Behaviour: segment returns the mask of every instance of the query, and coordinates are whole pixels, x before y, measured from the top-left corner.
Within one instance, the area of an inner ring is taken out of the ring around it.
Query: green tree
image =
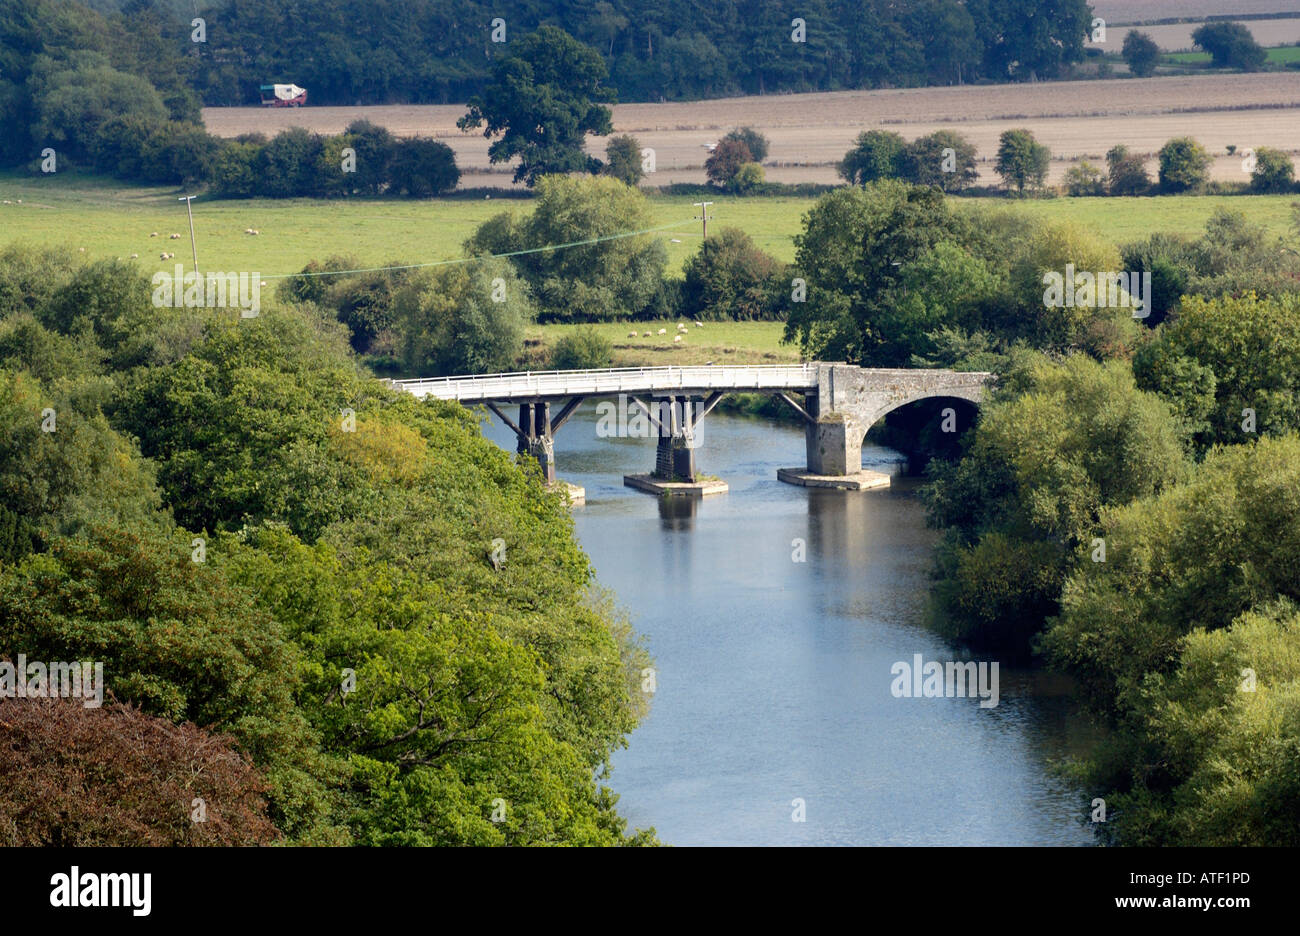
[[[1064,187],[1067,194],[1073,197],[1088,197],[1104,195],[1106,187],[1101,170],[1084,159],[1078,166],[1074,166],[1067,170],[1064,179]]]
[[[836,167],[839,175],[853,185],[865,185],[878,179],[897,178],[902,174],[904,153],[908,145],[902,136],[892,131],[873,130],[859,134],[854,145]]]
[[[937,304],[908,298],[908,275],[923,275],[911,265],[925,262],[930,252],[946,241],[961,251],[975,239],[971,219],[954,213],[940,190],[886,179],[860,188],[840,188],[819,200],[808,214],[804,232],[797,236],[794,275],[806,281],[807,301],[791,303],[784,340],[799,342],[804,354],[813,359],[845,360],[869,366],[905,366],[912,354],[925,351],[925,333],[940,324],[930,316],[938,312]],[[967,264],[972,276],[979,276],[980,263]],[[921,308],[929,310],[920,320],[913,313]]]
[[[397,141],[393,146],[388,166],[388,173],[391,191],[424,198],[443,194],[455,188],[459,181],[460,173],[455,163],[454,154],[450,147],[439,141],[415,138]]]
[[[1202,145],[1190,137],[1170,139],[1159,151],[1159,182],[1162,189],[1169,192],[1193,191],[1202,187],[1207,179],[1211,158]]]
[[[733,140],[744,144],[749,151],[753,162],[761,163],[767,158],[769,150],[769,143],[766,136],[759,131],[748,126],[731,130],[721,139],[725,140]]]
[[[1044,145],[1037,142],[1030,131],[1025,129],[1007,130],[1001,134],[995,167],[1007,186],[1015,186],[1018,193],[1023,194],[1027,186],[1032,189],[1041,187],[1046,177],[1050,159],[1050,150]]]
[[[1143,194],[1149,190],[1151,181],[1145,168],[1145,159],[1135,154],[1130,154],[1127,147],[1121,144],[1113,147],[1106,154],[1108,169],[1108,193],[1114,196],[1131,196]]]
[[[1196,438],[1202,450],[1216,444],[1239,444],[1263,435],[1278,435],[1300,431],[1300,317],[1300,297],[1294,294],[1265,298],[1249,294],[1240,298],[1188,296],[1179,304],[1177,317],[1162,326],[1155,346],[1134,363],[1140,385],[1168,397],[1177,408],[1200,415],[1207,424]],[[1207,371],[1208,376],[1189,384],[1183,375],[1191,368],[1182,362],[1191,362]]]
[[[900,163],[900,176],[916,184],[937,186],[947,192],[957,192],[977,181],[976,157],[977,152],[973,144],[963,136],[951,131],[941,130],[918,138],[904,148]]]
[[[1152,674],[1168,674],[1176,664],[1182,640],[1195,630],[1216,631],[1230,627],[1239,616],[1283,597],[1295,599],[1296,523],[1300,438],[1291,434],[1277,439],[1261,439],[1257,445],[1216,447],[1196,470],[1190,481],[1131,504],[1114,506],[1100,514],[1099,533],[1109,543],[1105,563],[1080,562],[1063,593],[1062,613],[1044,636],[1044,649],[1051,660],[1079,677],[1093,708],[1111,717],[1139,708]]]
[[[937,82],[962,84],[966,75],[975,71],[981,60],[984,45],[976,34],[975,20],[965,6],[953,0],[925,0],[915,5],[909,31],[922,40],[927,71]]]
[[[725,138],[718,143],[705,162],[706,175],[711,183],[719,187],[728,187],[740,171],[742,167],[754,161],[748,146],[740,140]]]
[[[235,529],[266,519],[285,523],[298,535],[312,541],[360,496],[346,466],[328,457],[331,433],[337,431],[343,409],[354,408],[368,393],[357,364],[348,354],[346,333],[337,323],[330,329],[298,314],[264,308],[256,319],[212,322],[179,361],[145,371],[115,408],[115,423],[139,439],[143,454],[159,462],[159,480],[176,518],[189,530]]]
[[[607,144],[605,173],[633,187],[639,184],[644,175],[642,166],[641,145],[634,137],[624,134],[611,137]]]
[[[958,639],[1014,655],[1027,656],[1034,636],[1057,608],[1068,572],[1080,564],[1091,564],[1098,511],[1109,504],[1124,504],[1170,487],[1186,475],[1180,428],[1161,399],[1136,388],[1127,364],[1119,360],[1102,364],[1077,354],[1057,365],[1039,357],[1006,374],[996,398],[985,406],[960,462],[931,462],[934,480],[925,497],[932,522],[947,531],[938,555],[935,600],[941,628]]]
[[[1290,156],[1279,150],[1267,147],[1260,147],[1255,152],[1256,164],[1251,174],[1251,187],[1253,191],[1264,193],[1284,193],[1292,191],[1295,186],[1295,174],[1294,165]]]
[[[258,151],[256,171],[259,182],[259,194],[271,197],[300,197],[316,191],[317,169],[324,147],[323,138],[300,127],[293,127],[278,134]]]
[[[756,162],[749,162],[741,165],[728,184],[728,189],[738,195],[750,194],[764,184],[765,174],[761,165]]]
[[[36,140],[57,150],[67,147],[73,155],[89,156],[100,127],[112,117],[129,117],[161,123],[167,120],[168,112],[159,94],[147,80],[103,65],[83,66],[54,72],[46,77],[37,77],[33,103],[35,110],[34,136]]]
[[[1267,53],[1254,38],[1249,29],[1240,23],[1215,21],[1202,25],[1192,33],[1192,42],[1210,54],[1214,66],[1238,68],[1248,71],[1260,70],[1267,59]]]
[[[598,53],[554,26],[543,26],[512,44],[512,54],[496,61],[492,79],[482,94],[470,98],[468,113],[456,123],[463,130],[485,126],[484,137],[500,136],[489,147],[489,158],[494,163],[520,159],[513,178],[533,186],[541,176],[552,173],[593,172],[599,168],[599,162],[585,153],[583,146],[587,134],[602,136],[612,132],[611,110],[603,105],[615,101],[614,91],[603,85],[608,69]]]
[[[1159,47],[1149,34],[1130,29],[1124,39],[1121,53],[1132,74],[1138,77],[1148,77],[1154,73],[1160,57]]]
[[[1071,64],[1083,60],[1085,37],[1090,33],[1092,14],[1086,0],[1060,0],[1047,5],[1031,0],[989,0],[967,6],[975,22],[976,33],[984,45],[984,74],[995,81],[1016,80],[1033,80],[1057,76]]]
[[[387,128],[372,123],[365,119],[358,119],[349,124],[344,135],[349,141],[356,154],[356,167],[354,183],[358,190],[366,194],[377,195],[390,180],[389,165],[392,159],[395,140]]]
[[[506,261],[483,261],[434,269],[414,276],[393,300],[393,314],[401,339],[401,356],[408,373],[423,376],[454,374],[494,373],[508,370],[523,348],[524,327],[535,319],[528,287]]]
[[[293,837],[329,834],[323,825],[330,804],[322,780],[332,770],[316,753],[314,736],[293,702],[298,654],[269,616],[255,609],[248,595],[203,563],[193,562],[189,535],[164,536],[95,528],[86,538],[57,539],[48,554],[28,557],[15,566],[0,569],[0,654],[13,660],[19,651],[39,660],[108,661],[104,669],[105,688],[119,701],[129,701],[145,712],[177,723],[190,722],[231,734],[247,754],[267,772],[272,822]]]
[[[647,309],[659,291],[667,254],[661,241],[646,235],[626,236],[654,225],[645,195],[610,177],[555,176],[539,179],[534,211],[519,223],[507,213],[485,221],[465,245],[471,254],[533,251],[510,259],[530,286],[542,320],[599,321],[631,317]],[[562,244],[577,245],[561,250],[540,250]]]
[[[747,233],[735,228],[725,227],[701,243],[699,250],[688,259],[684,267],[683,313],[695,319],[714,320],[747,320],[765,317],[768,309],[767,289],[774,276],[782,267],[776,259],[757,248]]]
[[[246,198],[258,194],[260,181],[258,173],[260,147],[255,144],[229,141],[221,146],[214,159],[211,181],[211,187],[215,194],[231,198]]]

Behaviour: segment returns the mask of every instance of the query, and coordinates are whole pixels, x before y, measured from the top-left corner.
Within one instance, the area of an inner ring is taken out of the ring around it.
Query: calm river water
[[[777,468],[804,464],[803,433],[798,427],[712,413],[704,425],[697,457],[701,470],[727,480],[731,492],[695,502],[667,501],[623,487],[621,476],[653,469],[654,439],[597,438],[595,405],[589,401],[559,432],[556,443],[558,476],[587,488],[587,504],[574,509],[577,533],[601,580],[630,611],[657,662],[657,689],[650,714],[615,757],[610,786],[621,795],[620,810],[632,827],[655,827],[662,841],[675,845],[1082,845],[1090,836],[1076,820],[1083,797],[1047,767],[1087,743],[1088,733],[1063,687],[1045,676],[1001,668],[998,707],[981,709],[976,698],[893,698],[893,663],[961,658],[922,623],[935,532],[925,528],[924,511],[909,480],[883,492],[812,491],[776,481]],[[883,468],[899,456],[867,445],[863,464]],[[512,452],[514,436],[493,421],[484,433]],[[805,822],[791,819],[802,799]],[[806,561],[794,561],[801,539]]]

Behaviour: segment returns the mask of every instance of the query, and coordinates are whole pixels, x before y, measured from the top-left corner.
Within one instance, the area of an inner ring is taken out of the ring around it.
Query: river
[[[810,490],[776,481],[776,469],[805,463],[801,428],[715,412],[705,422],[696,456],[701,471],[727,480],[731,491],[699,501],[665,500],[624,487],[621,476],[653,469],[654,439],[597,438],[595,405],[589,402],[557,433],[557,474],[586,488],[587,503],[574,509],[577,534],[603,585],[613,589],[655,658],[657,685],[650,714],[613,758],[612,786],[631,827],[654,827],[665,844],[679,845],[1083,845],[1091,836],[1077,820],[1083,795],[1049,769],[1049,762],[1079,751],[1091,736],[1063,684],[1042,674],[1001,667],[998,706],[981,708],[978,698],[895,698],[890,690],[895,662],[963,659],[922,622],[935,532],[928,528],[911,478],[888,490],[849,492]],[[895,452],[867,445],[863,465],[883,470],[901,458]],[[514,436],[494,421],[483,431],[511,451]]]

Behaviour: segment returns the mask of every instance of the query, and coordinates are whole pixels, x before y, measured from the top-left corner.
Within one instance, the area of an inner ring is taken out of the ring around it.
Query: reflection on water
[[[1076,752],[1089,736],[1063,685],[1039,674],[1001,667],[1000,705],[982,710],[975,698],[899,699],[890,695],[891,667],[896,661],[957,659],[957,654],[921,623],[935,533],[925,528],[923,511],[907,479],[886,491],[844,492],[798,488],[776,481],[776,470],[804,462],[803,432],[796,427],[712,413],[697,456],[701,470],[727,480],[731,492],[702,500],[658,498],[622,487],[622,475],[652,469],[655,440],[596,438],[594,407],[589,403],[560,432],[556,442],[558,476],[587,488],[587,504],[575,509],[576,531],[603,584],[615,590],[656,658],[658,687],[651,713],[615,758],[611,786],[621,795],[620,809],[634,827],[654,826],[669,844],[936,844],[1087,844],[1090,835],[1077,821],[1083,796],[1047,770],[1049,761]],[[867,446],[863,465],[884,470],[900,455]],[[513,451],[513,438],[498,425],[486,426],[488,436]],[[805,802],[806,822],[792,822],[795,799]]]

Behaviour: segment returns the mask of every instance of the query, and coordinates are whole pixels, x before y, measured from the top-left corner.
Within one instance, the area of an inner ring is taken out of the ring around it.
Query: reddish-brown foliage
[[[77,699],[8,699],[0,702],[0,846],[109,846],[258,845],[273,842],[279,833],[266,816],[263,780],[232,746],[229,737],[212,735],[191,724],[176,725],[124,704],[107,704],[100,708],[87,708]],[[195,799],[203,800],[205,821],[194,821]]]
[[[723,139],[718,143],[705,163],[706,174],[711,182],[719,186],[726,186],[744,164],[754,160],[747,145],[739,140]]]

